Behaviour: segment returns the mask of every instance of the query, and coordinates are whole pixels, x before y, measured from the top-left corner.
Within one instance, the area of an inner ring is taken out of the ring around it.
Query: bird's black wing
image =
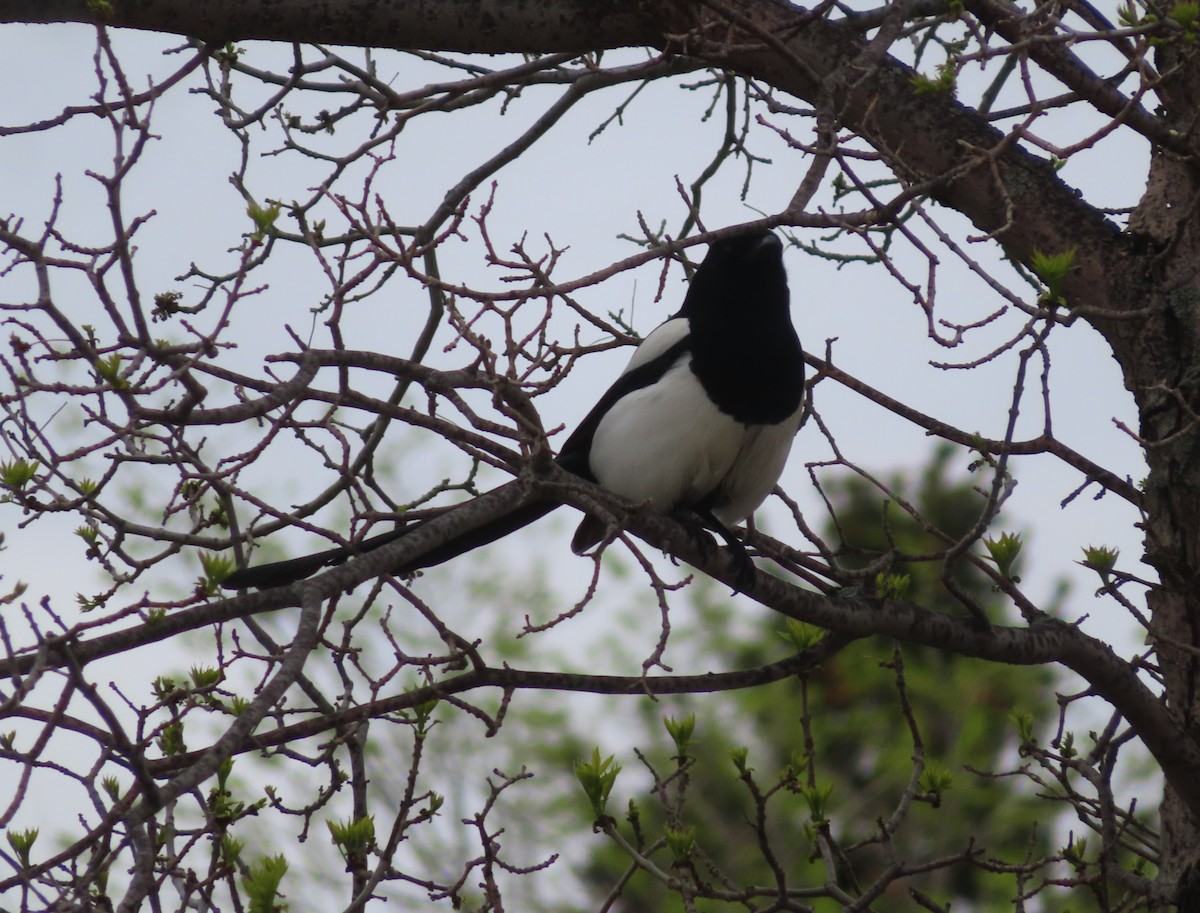
[[[624,372],[606,391],[564,443],[557,460],[564,469],[592,482],[596,481],[588,460],[596,430],[604,417],[615,404],[631,393],[657,383],[684,353],[690,351],[691,337],[687,335],[650,360]]]

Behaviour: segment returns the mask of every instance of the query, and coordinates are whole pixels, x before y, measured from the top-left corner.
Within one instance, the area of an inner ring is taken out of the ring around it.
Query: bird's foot
[[[688,533],[690,539],[700,552],[704,561],[709,561],[722,550],[714,537],[714,533],[725,542],[724,550],[729,556],[734,566],[734,593],[748,591],[756,581],[757,569],[742,540],[715,519],[704,514],[689,511],[677,513],[677,517]]]
[[[701,517],[694,513],[687,511],[679,511],[674,516],[684,529],[691,545],[699,551],[704,562],[711,560],[719,551],[719,547],[707,526]]]
[[[734,566],[734,593],[747,592],[754,587],[757,577],[757,569],[751,557],[742,542],[736,540],[729,543],[726,550]]]

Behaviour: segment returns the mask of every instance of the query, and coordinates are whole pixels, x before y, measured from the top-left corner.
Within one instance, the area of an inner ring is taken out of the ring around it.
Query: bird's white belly
[[[721,491],[713,507],[713,513],[722,523],[732,526],[749,517],[768,496],[781,475],[789,455],[793,439],[798,429],[802,411],[798,409],[791,417],[777,425],[756,425],[745,428],[742,447],[731,469],[721,484]]]
[[[716,489],[729,473],[747,437],[747,427],[717,410],[689,368],[690,356],[684,354],[657,383],[631,393],[617,402],[598,424],[589,457],[590,468],[599,482],[614,492],[637,502],[650,501],[660,510],[669,511],[682,504],[692,503]]]

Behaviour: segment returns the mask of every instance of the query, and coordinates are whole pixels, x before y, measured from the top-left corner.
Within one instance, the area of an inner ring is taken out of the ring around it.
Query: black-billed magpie
[[[747,518],[765,500],[781,474],[800,423],[804,390],[803,354],[791,318],[781,241],[775,234],[761,230],[714,242],[695,274],[680,310],[643,340],[623,372],[565,442],[556,460],[562,468],[636,502],[648,502],[658,510],[692,515],[728,542],[743,566],[743,578],[754,571],[748,557],[729,527]],[[226,589],[281,586],[402,537],[412,526],[368,538],[352,546],[237,571],[222,583]],[[508,534],[560,506],[557,500],[540,499],[435,548],[397,573],[435,565]],[[572,548],[581,553],[604,539],[605,523],[587,515],[573,537]]]

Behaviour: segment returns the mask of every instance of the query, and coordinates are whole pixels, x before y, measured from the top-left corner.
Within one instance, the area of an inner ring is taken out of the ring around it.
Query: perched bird
[[[772,490],[784,467],[801,418],[804,384],[803,354],[791,319],[781,240],[771,232],[757,231],[714,242],[693,278],[680,310],[643,340],[623,372],[564,443],[556,462],[563,468],[629,499],[697,522],[719,535],[732,549],[741,566],[739,582],[752,578],[754,568],[741,543],[728,528],[749,517]],[[411,525],[363,540],[355,545],[237,571],[222,583],[228,589],[281,586],[407,535]],[[431,550],[398,573],[435,565],[519,529],[561,504],[548,496],[526,504]],[[586,515],[574,536],[571,547],[579,553],[603,540],[607,528],[602,521]]]

